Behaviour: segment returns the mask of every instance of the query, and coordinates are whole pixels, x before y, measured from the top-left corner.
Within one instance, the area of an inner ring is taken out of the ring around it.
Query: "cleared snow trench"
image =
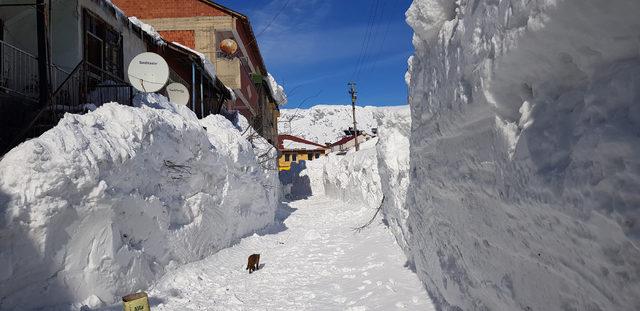
[[[224,249],[203,260],[186,265],[168,273],[149,290],[153,311],[168,310],[321,310],[435,310],[416,275],[406,265],[406,259],[391,233],[378,219],[369,227],[358,233],[350,229],[366,222],[372,214],[372,210],[324,197],[315,197],[285,204],[278,210],[275,224],[229,248]],[[253,253],[261,253],[260,270],[250,274],[245,269],[247,256]],[[121,310],[120,304],[103,310]]]

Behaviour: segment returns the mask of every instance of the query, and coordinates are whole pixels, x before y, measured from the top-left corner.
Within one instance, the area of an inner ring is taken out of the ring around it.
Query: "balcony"
[[[37,102],[39,94],[38,65],[37,57],[3,41],[0,41],[0,91],[10,95],[19,96],[31,101]],[[51,84],[53,90],[57,89],[67,77],[70,73],[52,64],[51,69]]]

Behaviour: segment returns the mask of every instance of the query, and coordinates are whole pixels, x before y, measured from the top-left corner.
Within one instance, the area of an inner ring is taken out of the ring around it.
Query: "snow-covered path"
[[[366,210],[324,197],[313,197],[309,199],[289,203],[279,210],[278,216],[283,222],[252,236],[245,238],[234,246],[223,250],[206,259],[179,268],[166,274],[149,292],[153,310],[388,310],[433,310],[431,303],[416,275],[404,266],[406,259],[391,234],[378,219],[368,228],[358,233],[350,229],[366,222],[373,212],[370,208]],[[247,256],[253,253],[261,253],[261,269],[251,275],[245,269]]]

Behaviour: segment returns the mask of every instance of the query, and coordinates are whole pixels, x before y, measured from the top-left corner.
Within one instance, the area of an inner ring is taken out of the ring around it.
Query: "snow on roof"
[[[327,147],[317,143],[307,140],[303,138],[290,135],[286,134],[278,135],[278,145],[279,149],[312,150],[327,149]]]
[[[335,146],[342,145],[352,140],[353,140],[354,137],[352,136],[346,136],[337,141],[332,144],[331,145],[331,146]]]
[[[215,67],[207,57],[202,53],[183,45],[177,42],[173,42],[171,43],[190,52],[198,56],[199,56],[203,63],[204,67],[204,68],[210,76],[211,78],[215,80],[216,76],[216,72]]]
[[[160,34],[154,29],[154,27],[141,21],[141,20],[136,17],[128,17],[129,21],[133,24],[139,27],[145,32],[153,38],[155,39],[157,45],[165,45],[166,43],[162,38]]]
[[[283,87],[277,83],[274,77],[269,73],[268,73],[267,77],[267,81],[272,94],[274,99],[279,105],[283,105],[287,103],[288,99]]]
[[[116,19],[120,19],[122,17],[126,17],[126,15],[123,10],[122,10],[114,4],[113,4],[111,0],[102,0],[101,3],[105,4],[112,8],[116,13]]]
[[[315,150],[319,149],[319,147],[315,145],[298,142],[294,141],[286,140],[284,141],[283,142],[283,147],[284,149],[293,150]]]

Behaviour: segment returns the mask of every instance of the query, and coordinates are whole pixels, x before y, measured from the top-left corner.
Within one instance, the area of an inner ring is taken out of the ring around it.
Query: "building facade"
[[[174,41],[201,52],[214,63],[218,78],[235,93],[236,100],[229,102],[224,109],[239,111],[250,123],[259,134],[275,145],[277,138],[277,119],[279,115],[278,105],[266,82],[267,70],[259,50],[249,19],[244,15],[218,4],[205,0],[114,0],[114,2],[130,16],[134,16],[151,25],[168,41]],[[220,46],[224,39],[230,39],[237,43],[238,49],[232,53],[221,51]]]
[[[282,134],[278,136],[278,152],[279,150],[278,167],[279,171],[286,171],[290,170],[292,163],[299,163],[302,161],[312,161],[320,158],[330,152],[331,148],[307,140],[303,138],[286,134]]]
[[[46,73],[49,83],[45,87],[48,96],[44,103],[40,97],[38,58],[38,47],[35,6],[27,5],[34,1],[16,0],[11,3],[17,6],[4,6],[0,12],[0,93],[0,154],[3,154],[18,143],[30,137],[34,137],[54,126],[65,113],[82,113],[105,102],[117,102],[130,106],[135,92],[129,83],[126,71],[131,60],[140,53],[150,51],[158,53],[166,59],[170,67],[170,82],[179,82],[185,84],[193,94],[189,106],[200,116],[219,110],[225,100],[233,97],[216,77],[207,74],[202,59],[192,51],[170,44],[166,44],[129,20],[122,11],[109,1],[101,0],[76,0],[52,1],[46,11],[51,13],[46,19],[48,27],[46,33],[49,50],[49,68]]]

